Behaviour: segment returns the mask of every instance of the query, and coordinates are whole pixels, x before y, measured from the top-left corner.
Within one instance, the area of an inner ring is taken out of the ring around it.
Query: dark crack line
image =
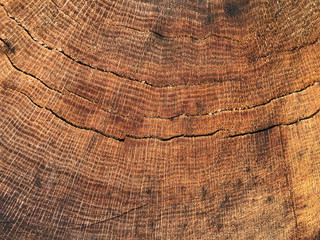
[[[278,99],[284,98],[290,95],[302,92],[315,85],[319,83],[320,81],[316,81],[308,85],[301,89],[285,94],[272,98],[265,102],[260,104],[249,106],[242,107],[238,108],[229,108],[225,109],[217,110],[213,112],[206,113],[200,114],[180,114],[170,117],[159,117],[161,116],[154,117],[150,117],[144,116],[144,117],[152,119],[165,119],[172,120],[176,118],[178,118],[182,116],[193,117],[203,116],[214,115],[223,112],[227,112],[240,111],[247,110],[263,106],[268,104]]]
[[[37,80],[46,87],[51,90],[59,93],[62,95],[64,95],[64,93],[56,89],[49,86],[39,78],[34,75],[27,72],[19,68],[15,65],[7,54],[5,54],[13,68],[20,72],[25,74]],[[96,105],[99,105],[99,103],[92,100],[76,93],[65,88],[64,89],[65,91],[89,102]],[[106,108],[99,107],[99,108],[107,113],[108,113],[121,116],[122,117],[128,118],[133,120],[137,120],[139,118],[134,118],[130,116],[121,114],[110,110],[104,109]],[[1,41],[5,41],[4,40],[0,38]]]
[[[73,58],[67,54],[62,50],[53,48],[46,45],[37,41],[23,25],[19,20],[14,17],[10,15],[2,3],[0,4],[6,12],[9,18],[13,19],[20,27],[26,31],[33,41],[42,46],[50,50],[55,50],[60,52],[68,58],[82,65],[86,66],[90,68],[109,73],[111,73],[119,77],[142,83],[158,88],[174,87],[179,86],[193,86],[202,85],[207,83],[194,84],[190,85],[169,85],[161,86],[150,84],[144,81],[142,81],[121,75],[115,72],[106,70],[99,68],[94,67],[90,65],[77,60]],[[276,99],[284,97],[291,94],[300,92],[304,90],[318,82],[317,81],[310,85],[309,85],[302,89],[294,92],[270,99],[270,100],[264,103],[252,106],[240,108],[218,110],[214,112],[201,114],[181,114],[166,118],[162,117],[151,117],[143,116],[147,118],[162,119],[167,119],[172,120],[175,118],[182,116],[203,116],[215,114],[226,111],[246,110],[265,105]],[[41,80],[35,76],[22,70],[17,68],[12,62],[10,58],[7,56],[10,62],[15,69],[33,77],[38,80],[43,84],[50,89],[58,92],[64,94],[58,90],[52,88],[47,85]],[[89,101],[93,103],[99,104],[85,97],[71,91],[67,90],[69,92],[79,97]],[[103,110],[107,112],[119,115],[126,118],[135,119],[127,115],[123,115],[119,113],[114,113],[116,112],[106,110],[101,108]],[[288,50],[291,51],[305,47],[314,44],[318,41],[318,37],[315,41],[310,44],[305,45],[298,47]],[[5,40],[1,39],[1,40],[7,45]],[[229,80],[234,82],[234,79]],[[222,81],[217,81],[220,82]]]
[[[304,44],[299,46],[292,47],[292,48],[280,51],[271,52],[270,54],[266,54],[257,56],[256,58],[251,60],[253,62],[257,62],[258,60],[274,56],[274,55],[278,55],[284,53],[293,52],[298,51],[304,48],[314,45],[319,41],[319,37],[317,37],[314,41],[307,43]]]
[[[33,37],[28,29],[16,18],[10,15],[8,11],[6,9],[3,4],[0,3],[0,6],[2,6],[6,12],[9,18],[15,21],[19,27],[20,26],[24,31],[26,31],[29,36],[34,42],[43,47],[47,49],[52,51],[56,51],[61,53],[66,57],[75,62],[79,64],[87,67],[91,69],[97,70],[102,72],[109,73],[123,79],[132,81],[137,82],[141,84],[145,84],[151,87],[156,88],[168,88],[173,87],[194,86],[198,86],[210,84],[215,83],[219,83],[231,81],[232,82],[239,81],[239,78],[229,79],[228,79],[224,81],[217,79],[213,79],[199,83],[187,84],[177,84],[157,85],[153,84],[146,81],[141,80],[125,75],[120,74],[116,72],[98,67],[93,66],[87,63],[85,63],[81,61],[74,58],[70,55],[65,52],[60,48],[54,48],[47,45],[38,41],[35,37]]]
[[[232,131],[228,129],[219,129],[215,131],[210,133],[204,134],[191,135],[187,134],[182,134],[174,136],[167,138],[160,138],[156,136],[154,136],[138,137],[131,135],[126,135],[126,137],[139,140],[144,139],[157,139],[161,141],[169,141],[173,139],[180,138],[194,138],[205,137],[212,136],[220,132],[225,131]]]
[[[167,88],[180,87],[187,86],[189,87],[206,85],[214,83],[232,82],[236,82],[240,81],[239,78],[231,78],[224,81],[217,79],[213,79],[199,83],[187,84],[175,84],[159,85],[153,84],[149,82],[128,76],[129,75],[123,75],[111,70],[107,70],[99,67],[95,67],[87,63],[85,63],[72,57],[61,49],[53,49],[55,50],[62,53],[64,56],[75,62],[79,64],[87,67],[91,69],[97,70],[102,72],[109,73],[123,79],[132,81],[147,85],[154,88],[159,88],[159,89],[163,88]],[[43,46],[43,45],[39,43],[39,44]]]
[[[218,110],[212,112],[200,114],[180,114],[173,116],[169,117],[165,117],[155,116],[157,117],[142,116],[145,118],[152,119],[169,120],[173,120],[182,116],[191,117],[197,117],[213,115],[223,112],[227,112],[240,111],[247,110],[266,105],[270,103],[275,100],[286,97],[293,94],[299,93],[319,83],[319,81],[315,81],[301,89],[282,95],[272,98],[265,102],[260,104],[238,108],[230,108]],[[42,83],[43,85],[52,90],[61,93],[59,94],[63,94],[64,93],[60,91],[49,86],[45,83],[39,78],[34,75],[27,72],[17,67],[12,61],[6,53],[7,57],[12,66],[18,71],[19,71],[36,79]],[[133,120],[137,120],[140,118],[138,117],[135,118],[128,115],[125,115],[109,110],[100,107],[103,111]],[[76,93],[67,89],[64,89],[68,92],[78,97],[88,101],[94,104],[100,105],[99,104],[99,103],[92,100]],[[0,40],[6,44],[7,44],[5,40],[0,38]]]
[[[90,128],[77,125],[73,123],[58,115],[50,109],[46,107],[43,107],[34,102],[28,95],[15,89],[10,89],[19,93],[23,95],[29,99],[33,104],[39,108],[44,109],[50,112],[56,117],[66,123],[76,128],[84,130],[91,131],[95,132],[105,137],[113,139],[122,142],[124,142],[126,138],[137,139],[135,140],[152,139],[156,139],[160,141],[169,141],[176,138],[194,138],[212,136],[220,132],[225,131],[234,131],[236,130],[228,129],[219,129],[211,133],[206,134],[192,135],[182,134],[184,135],[178,135],[167,138],[163,138],[155,136],[150,136],[140,137],[129,135],[125,135],[125,137],[123,138],[119,138],[114,136],[108,135],[94,128]],[[280,126],[287,126],[295,124],[301,121],[307,120],[310,119],[316,115],[320,112],[320,107],[319,109],[307,117],[299,119],[293,122],[276,124],[266,128],[250,132],[248,132],[232,135],[227,136],[224,138],[232,138],[259,133]]]
[[[57,92],[63,95],[64,94],[60,91],[56,89],[49,86],[39,78],[32,74],[24,71],[17,67],[12,61],[7,54],[5,54],[8,60],[12,66],[12,67],[18,71],[23,73],[24,74],[29,76],[37,80],[43,85],[49,89],[53,91]],[[4,40],[0,38],[1,42],[2,41]]]
[[[296,210],[293,197],[293,193],[292,189],[290,185],[288,174],[288,170],[286,162],[284,146],[283,141],[281,125],[279,128],[280,136],[280,140],[282,152],[283,158],[283,162],[285,170],[285,176],[288,189],[289,193],[289,195],[292,207],[294,217],[295,221],[296,235],[296,239],[298,239],[298,222],[297,217]]]
[[[120,74],[116,72],[97,67],[95,67],[89,64],[83,62],[79,60],[77,60],[65,52],[60,48],[54,48],[47,45],[43,43],[40,43],[37,39],[33,37],[28,29],[16,18],[11,15],[6,9],[4,5],[5,4],[0,3],[0,6],[2,6],[6,13],[8,17],[15,21],[24,31],[26,31],[30,38],[38,44],[48,49],[49,50],[54,50],[60,52],[65,56],[75,62],[81,65],[85,66],[89,68],[103,72],[112,74],[120,78],[137,82],[148,85],[148,86],[156,88],[166,88],[184,86],[198,86],[210,84],[215,83],[219,83],[231,81],[233,82],[235,81],[239,81],[239,79],[228,79],[224,81],[222,81],[218,79],[212,79],[209,81],[205,81],[200,83],[188,84],[173,84],[161,85],[157,85],[125,75]],[[302,48],[315,44],[319,39],[320,38],[316,38],[316,40],[310,43],[300,46],[294,47],[288,50],[275,52],[272,54],[266,55],[262,55],[250,61],[254,62],[261,58],[264,58],[273,55],[302,49]],[[158,35],[162,36],[161,34],[157,33]]]
[[[54,111],[47,107],[43,107],[33,101],[29,96],[22,92],[16,89],[9,88],[12,90],[17,92],[21,94],[31,101],[35,106],[41,109],[44,109],[48,111],[52,114],[57,118],[61,120],[67,124],[78,129],[90,131],[92,131],[99,134],[112,139],[123,142],[125,140],[120,138],[119,138],[109,135],[106,134],[96,129],[92,128],[85,127],[77,125],[56,114]]]
[[[261,104],[240,108],[224,109],[215,111],[210,113],[198,114],[193,115],[191,114],[181,114],[166,118],[162,117],[152,117],[142,116],[149,119],[155,119],[172,120],[181,116],[194,117],[202,116],[213,115],[223,112],[227,112],[240,111],[247,110],[266,105],[275,100],[294,94],[301,92],[319,83],[319,81],[316,81],[299,90],[273,98],[268,101]],[[15,65],[12,61],[7,54],[5,54],[8,59],[10,63],[16,70],[34,78],[41,82],[42,84],[51,90],[55,91],[61,94],[63,94],[64,93],[56,89],[52,88],[45,83],[39,78],[34,75],[24,71],[15,66]],[[217,132],[212,133],[200,135],[183,135],[175,136],[168,138],[157,138],[160,140],[165,141],[180,137],[193,137],[208,136],[212,135]],[[134,120],[138,120],[138,118],[134,118],[127,115],[123,115],[119,113],[108,110],[105,109],[100,107],[102,110],[108,113],[118,115],[122,117],[127,118]],[[82,98],[94,104],[98,104],[98,103],[78,94],[66,89],[66,91],[77,96],[77,97]],[[4,39],[0,38],[1,41],[6,45],[7,45],[7,43]],[[146,138],[156,138],[158,137],[152,136],[148,136],[150,137],[143,137]],[[136,137],[128,135],[127,136],[127,137],[134,138]],[[226,130],[224,129],[219,129],[222,130]],[[137,138],[138,139],[143,139],[141,138]]]
[[[120,138],[110,135],[106,134],[103,132],[94,128],[91,128],[77,125],[62,117],[57,114],[51,109],[47,107],[43,107],[33,101],[29,96],[22,92],[16,89],[13,89],[9,87],[8,88],[21,94],[31,101],[35,106],[41,109],[44,109],[48,111],[52,114],[57,118],[61,120],[67,124],[78,129],[89,131],[92,131],[103,136],[120,142],[124,142],[126,138],[137,139],[135,140],[152,139],[156,139],[160,141],[169,141],[176,138],[183,138],[181,137],[188,138],[194,138],[211,136],[216,134],[221,131],[230,131],[227,129],[220,129],[208,134],[193,135],[189,135],[185,134],[173,136],[168,138],[163,138],[155,136],[149,136],[141,137],[130,135],[125,135],[124,138]]]
[[[287,126],[299,123],[300,121],[304,121],[310,119],[316,115],[320,112],[320,108],[315,111],[315,112],[308,116],[304,118],[299,119],[293,122],[287,123],[282,123],[270,126],[266,128],[257,130],[256,131],[248,132],[232,135],[230,135],[224,138],[233,138],[248,135],[254,134],[266,131],[273,128],[281,126]]]
[[[50,1],[55,5],[58,10],[60,10],[60,9],[57,3],[53,0]],[[65,15],[66,15],[64,12],[62,13]]]
[[[61,53],[73,61],[90,68],[115,75],[119,77],[146,84],[156,88],[163,88],[181,86],[194,86],[203,85],[208,83],[193,84],[189,84],[185,85],[184,84],[178,85],[169,85],[161,86],[150,84],[146,82],[136,79],[131,78],[126,76],[123,76],[115,72],[102,69],[103,68],[97,68],[90,65],[82,62],[73,58],[64,52],[63,50],[51,48],[44,44],[38,42],[22,24],[15,18],[10,15],[6,10],[3,4],[0,4],[6,11],[8,16],[12,19],[21,27],[26,31],[33,41],[34,41],[38,44],[50,50],[55,50]],[[268,101],[264,103],[252,106],[240,108],[236,108],[228,109],[218,110],[214,112],[201,114],[180,114],[170,117],[166,117],[168,118],[158,116],[152,117],[143,116],[147,118],[162,119],[167,119],[172,120],[175,118],[182,116],[201,116],[210,115],[225,111],[244,110],[264,105],[278,98],[284,97],[290,94],[300,92],[311,86],[313,86],[317,81],[315,83],[311,84],[300,90],[295,91],[278,97],[273,98]],[[99,104],[95,102],[76,93],[72,92],[74,94],[91,102]],[[40,79],[31,74],[25,72],[21,70],[19,70],[39,80]],[[123,115],[119,113],[115,113],[116,114],[121,116],[131,118],[127,115]],[[293,49],[300,49],[303,47],[297,47]],[[318,39],[312,43],[312,45],[316,43]],[[231,79],[230,81],[235,81],[235,79]],[[216,82],[221,82],[220,80]],[[103,109],[108,112],[108,110]],[[114,113],[113,111],[109,113]],[[66,90],[70,92],[72,91]]]
[[[140,209],[148,205],[148,203],[141,205],[137,207],[132,208],[121,213],[116,215],[109,218],[108,218],[91,223],[87,224],[79,224],[82,226],[77,227],[73,227],[70,229],[83,229],[89,227],[109,221],[119,218],[132,212]]]
[[[29,36],[32,39],[37,43],[46,48],[50,50],[52,50],[54,49],[50,47],[42,43],[41,43],[34,38],[31,34],[29,30],[16,18],[14,17],[8,12],[3,3],[0,3],[0,7],[1,5],[2,7],[6,13],[9,18],[15,21],[17,25],[21,27]]]

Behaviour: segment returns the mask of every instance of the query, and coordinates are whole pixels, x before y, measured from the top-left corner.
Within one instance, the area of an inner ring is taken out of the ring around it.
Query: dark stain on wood
[[[206,197],[208,192],[206,187],[204,186],[202,186],[202,200],[205,200]]]
[[[41,182],[37,179],[36,181],[35,179],[35,185],[36,183],[37,187],[42,188],[42,186]]]
[[[217,227],[217,229],[220,233],[221,228],[222,230],[223,224],[220,223],[216,225]]]
[[[152,230],[153,233],[155,230],[155,223],[156,222],[152,221],[151,220],[150,227]]]
[[[221,208],[226,206],[230,199],[230,197],[227,193],[225,196],[225,199],[221,202],[220,206]]]
[[[225,3],[224,8],[225,13],[227,17],[234,17],[240,14],[240,10],[238,4],[237,4],[234,2],[228,2],[230,3]]]
[[[8,40],[4,39],[0,39],[4,44],[4,47],[0,48],[0,51],[5,54],[11,53],[14,54],[16,50],[14,46],[12,46],[12,45]]]
[[[224,6],[223,6],[226,17],[230,18],[234,18],[239,16],[243,14],[245,7],[249,2],[249,0],[242,0],[238,1],[232,0],[228,0],[230,1],[225,1]]]
[[[11,53],[15,53],[15,47],[13,47],[11,43],[7,41],[5,41],[5,45],[7,46]]]

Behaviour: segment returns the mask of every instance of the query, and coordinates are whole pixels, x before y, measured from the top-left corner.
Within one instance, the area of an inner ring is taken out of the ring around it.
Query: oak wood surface
[[[316,0],[188,0],[125,0],[121,1],[101,0],[0,0],[0,239],[320,239],[320,2]]]

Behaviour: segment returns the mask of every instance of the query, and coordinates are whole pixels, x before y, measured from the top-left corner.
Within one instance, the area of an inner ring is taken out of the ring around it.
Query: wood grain
[[[320,2],[316,0],[287,1],[279,0],[239,0],[175,1],[127,0],[121,1],[99,0],[84,1],[68,0],[0,0],[0,239],[320,239],[320,233],[320,24]]]

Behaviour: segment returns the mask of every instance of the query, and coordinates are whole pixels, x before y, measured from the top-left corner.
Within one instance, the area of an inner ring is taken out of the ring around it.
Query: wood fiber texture
[[[0,239],[261,239],[320,239],[320,0],[136,0],[0,0]]]

